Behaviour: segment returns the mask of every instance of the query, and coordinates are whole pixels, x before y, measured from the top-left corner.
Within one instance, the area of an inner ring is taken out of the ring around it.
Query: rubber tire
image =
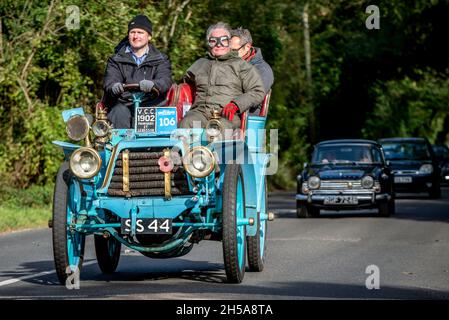
[[[437,187],[433,187],[429,192],[429,198],[432,199],[440,199],[441,197],[441,189],[440,185],[437,185]]]
[[[73,275],[73,273],[68,272],[69,265],[67,244],[67,207],[69,184],[73,176],[69,168],[68,162],[64,162],[60,167],[57,174],[54,190],[53,211],[52,221],[53,221],[52,231],[53,253],[56,273],[59,281],[62,285],[66,285],[67,278]],[[85,236],[82,235],[81,253],[77,267],[77,268],[80,273],[82,267],[84,256]]]
[[[94,240],[96,256],[99,267],[103,274],[109,274],[113,273],[116,269],[118,265],[120,259],[121,247],[121,243],[112,236],[106,239],[101,235],[94,235]],[[110,246],[115,245],[111,253]]]
[[[390,215],[395,215],[396,213],[396,209],[395,202],[394,198],[389,202],[391,202],[390,205]]]
[[[320,209],[307,205],[305,205],[297,204],[297,217],[300,218],[315,218],[319,217],[320,213]]]
[[[260,212],[257,216],[257,224],[258,228],[255,236],[247,236],[247,247],[248,259],[249,271],[256,272],[261,272],[264,268],[265,261],[266,257],[266,248],[267,248],[266,244],[268,225],[267,220],[265,220],[265,226],[264,235],[265,233],[264,242],[263,255],[260,254]],[[265,177],[265,199],[262,201],[265,201],[265,213],[266,215],[268,210],[267,191],[267,180]]]
[[[241,180],[243,193],[243,217],[245,217],[244,182],[242,172],[240,165],[234,164],[227,164],[223,184],[223,196],[222,200],[223,218],[223,238],[222,242],[224,265],[228,282],[231,283],[241,283],[244,277],[246,262],[246,244],[243,242],[243,262],[241,266],[239,263],[237,234],[237,219],[236,215],[237,205],[237,183],[240,176]],[[246,242],[245,227],[243,227],[244,236],[242,238],[244,242]]]
[[[379,216],[384,217],[390,217],[390,216],[395,214],[395,201],[393,200],[388,201],[390,202],[385,203],[381,203],[378,208]]]

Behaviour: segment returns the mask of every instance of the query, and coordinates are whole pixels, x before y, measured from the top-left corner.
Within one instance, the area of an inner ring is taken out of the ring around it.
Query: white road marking
[[[0,282],[0,287],[10,285],[21,281],[40,277],[51,274],[56,273],[55,269],[51,271],[46,271],[36,274],[29,275],[20,277],[18,278],[14,278]],[[96,263],[98,262],[94,260],[82,264],[85,266],[91,265]]]

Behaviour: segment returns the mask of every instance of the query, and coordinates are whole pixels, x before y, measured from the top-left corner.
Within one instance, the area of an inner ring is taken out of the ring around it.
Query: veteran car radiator
[[[153,148],[149,149],[130,149],[122,150],[117,159],[110,184],[108,190],[108,195],[113,196],[164,196],[166,192],[165,185],[165,175],[160,169],[158,161],[164,154],[163,148]],[[173,168],[170,175],[171,196],[190,194],[188,184],[187,177],[182,164],[174,164]]]

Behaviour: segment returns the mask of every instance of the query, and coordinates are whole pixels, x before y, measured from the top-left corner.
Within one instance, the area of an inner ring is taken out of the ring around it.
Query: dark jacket
[[[196,86],[196,94],[193,109],[200,106],[211,108],[215,107],[220,110],[227,104],[233,100],[239,108],[240,112],[244,112],[252,105],[261,103],[264,97],[264,92],[263,83],[259,74],[255,67],[240,58],[236,52],[232,52],[220,57],[214,57],[208,54],[206,58],[200,58],[188,69],[187,73]]]
[[[260,48],[254,48],[256,49],[256,53],[254,57],[249,61],[250,64],[255,66],[259,72],[261,76],[264,85],[265,93],[269,91],[272,86],[274,81],[274,77],[273,72],[271,68],[268,63],[264,61]]]
[[[109,58],[107,64],[104,81],[104,87],[106,98],[105,102],[110,108],[118,102],[128,105],[132,105],[129,93],[125,93],[120,97],[114,96],[112,92],[112,86],[117,82],[129,84],[138,83],[143,79],[152,80],[155,88],[159,91],[159,95],[154,99],[154,95],[146,94],[142,100],[143,104],[151,102],[152,105],[157,104],[164,100],[168,91],[173,83],[172,76],[171,64],[167,56],[159,51],[154,46],[150,44],[148,54],[144,61],[138,67],[130,52],[125,54],[126,45],[123,45],[119,48],[117,53]]]

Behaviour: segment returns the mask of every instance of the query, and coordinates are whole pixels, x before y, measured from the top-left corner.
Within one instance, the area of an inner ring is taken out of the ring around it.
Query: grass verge
[[[53,186],[49,185],[45,186],[33,186],[27,189],[18,189],[4,186],[0,187],[0,233],[19,230],[23,229],[38,228],[47,226],[48,221],[51,217]]]
[[[48,220],[51,219],[51,207],[45,208],[11,208],[0,206],[0,233],[1,233],[23,229],[37,228],[44,227],[48,225]]]

